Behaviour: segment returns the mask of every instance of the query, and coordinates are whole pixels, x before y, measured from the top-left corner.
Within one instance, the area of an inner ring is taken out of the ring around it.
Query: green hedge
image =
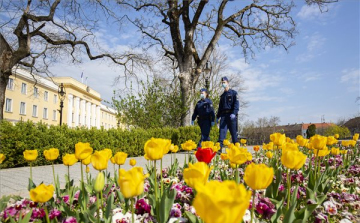
[[[118,151],[122,151],[127,153],[131,156],[140,156],[144,155],[143,147],[146,141],[152,137],[159,138],[164,138],[171,139],[174,144],[179,145],[187,140],[191,139],[197,142],[200,138],[200,129],[198,126],[192,127],[169,128],[139,129],[126,130],[114,129],[109,130],[92,128],[91,129],[81,128],[69,128],[65,125],[61,126],[49,126],[43,123],[34,123],[30,121],[13,124],[4,120],[0,124],[0,153],[6,154],[6,159],[1,165],[2,168],[6,168],[26,166],[29,164],[23,159],[23,150],[27,150],[38,149],[39,156],[33,165],[46,165],[50,163],[44,159],[43,150],[50,148],[58,148],[60,151],[60,156],[54,163],[62,163],[61,157],[66,153],[74,153],[76,142],[89,142],[91,146],[94,150],[100,150],[106,148],[112,149],[114,153]],[[210,136],[213,141],[217,141],[218,137],[218,128],[214,127],[211,131]]]

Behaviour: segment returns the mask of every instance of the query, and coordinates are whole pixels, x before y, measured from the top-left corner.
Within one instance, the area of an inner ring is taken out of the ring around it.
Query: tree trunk
[[[11,74],[12,65],[11,61],[12,56],[12,50],[10,46],[5,39],[1,33],[0,34],[0,122],[4,117],[3,112],[4,114],[5,97],[5,93],[7,85],[9,80],[9,77]]]
[[[9,80],[9,76],[2,73],[0,73],[0,110],[1,108],[0,115],[0,121],[4,119],[4,113],[5,97],[6,88]]]
[[[193,82],[192,77],[190,72],[184,72],[179,75],[180,82],[180,86],[182,103],[183,108],[187,108],[187,112],[186,113],[182,115],[181,120],[182,126],[189,126],[191,121],[191,118],[193,110],[193,105],[192,100],[194,97],[194,85],[197,84]]]

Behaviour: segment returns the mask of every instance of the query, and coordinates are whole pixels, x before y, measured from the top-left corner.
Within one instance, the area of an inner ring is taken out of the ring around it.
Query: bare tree
[[[2,14],[0,21],[0,114],[0,120],[3,120],[3,111],[6,87],[14,68],[18,65],[40,73],[48,72],[48,66],[53,62],[59,60],[63,60],[68,54],[73,62],[81,62],[81,55],[86,55],[91,60],[107,58],[114,63],[123,66],[125,71],[125,75],[132,73],[128,67],[128,62],[142,60],[139,56],[130,52],[109,52],[103,49],[97,42],[95,33],[99,30],[100,23],[105,21],[111,18],[119,24],[123,21],[111,10],[111,1],[84,1],[80,2],[75,0],[38,0],[16,1],[0,0],[0,10]]]
[[[144,36],[143,40],[140,44],[146,49],[159,45],[163,56],[173,61],[179,71],[178,80],[179,78],[183,106],[192,110],[191,100],[195,92],[195,88],[204,68],[221,36],[227,39],[235,46],[239,46],[242,50],[242,54],[246,58],[255,54],[255,49],[260,49],[268,46],[273,47],[281,47],[287,50],[292,45],[295,32],[295,23],[290,14],[291,10],[294,6],[293,2],[288,0],[254,0],[251,4],[247,5],[241,1],[217,0],[219,1],[197,0],[170,0],[166,1],[160,0],[136,0],[132,1],[118,0],[119,4],[134,10],[127,18],[141,31]],[[306,4],[318,4],[321,10],[326,4],[337,0],[306,0]],[[182,119],[182,125],[189,125],[191,113],[189,111]],[[143,17],[145,13],[152,16]],[[200,48],[205,44],[204,51]],[[139,12],[137,18],[135,12]],[[225,10],[226,6],[230,9]]]

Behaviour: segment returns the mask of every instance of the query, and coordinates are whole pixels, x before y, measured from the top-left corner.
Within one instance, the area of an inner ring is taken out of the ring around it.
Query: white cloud
[[[307,20],[311,20],[317,17],[321,16],[321,12],[318,6],[316,5],[315,4],[310,6],[305,4],[305,6],[304,4],[299,12],[298,12],[297,16],[301,18],[302,19]]]
[[[350,92],[358,92],[360,96],[360,70],[358,69],[352,69],[348,70],[346,69],[342,71],[342,75],[340,79],[340,82],[346,84],[347,86],[347,90]]]
[[[306,52],[301,54],[296,57],[296,61],[300,63],[306,62],[311,60],[315,58],[316,57],[321,56],[324,52],[321,51],[326,42],[327,39],[321,35],[317,32],[314,33],[314,34],[310,36],[306,36],[303,38],[306,43],[307,41]]]
[[[316,20],[316,22],[321,22],[319,23],[326,24],[328,21],[328,19],[334,17],[337,13],[339,6],[339,4],[328,4],[325,6],[323,6],[321,10],[317,4],[310,5],[304,4],[301,8],[297,15],[300,19],[307,20]]]

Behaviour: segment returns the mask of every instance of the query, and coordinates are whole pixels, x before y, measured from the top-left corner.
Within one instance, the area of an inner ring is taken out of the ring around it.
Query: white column
[[[99,130],[100,129],[101,117],[100,110],[100,106],[96,106],[96,126]]]
[[[94,104],[92,104],[91,117],[91,126],[96,126],[96,122],[95,124],[96,120],[96,105]]]
[[[70,127],[72,127],[72,120],[73,104],[73,96],[72,94],[68,94],[68,108],[67,121],[67,125]]]
[[[89,129],[90,128],[90,124],[91,112],[91,103],[89,102],[86,103],[87,108],[86,117],[86,125]]]
[[[75,102],[75,110],[74,115],[75,123],[75,127],[78,127],[79,125],[79,120],[80,122],[79,117],[79,112],[80,102],[80,98],[78,97],[76,97],[74,98]]]
[[[86,104],[85,100],[82,99],[80,103],[81,103],[80,116],[80,122],[82,126],[86,126],[86,122],[85,117],[86,113],[86,109],[85,102]]]

